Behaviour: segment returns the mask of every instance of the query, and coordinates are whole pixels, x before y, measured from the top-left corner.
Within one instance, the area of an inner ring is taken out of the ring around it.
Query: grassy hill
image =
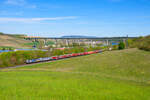
[[[150,51],[150,34],[149,36],[141,37],[136,38],[131,40],[129,38],[129,46],[132,47],[136,47],[143,50]]]
[[[149,79],[150,73],[150,52],[140,50],[136,49],[125,49],[127,50],[113,51],[105,52],[97,54],[90,55],[61,60],[53,62],[42,63],[40,64],[30,65],[18,68],[12,68],[0,70],[0,98],[3,100],[44,100],[150,100],[150,94],[149,96],[150,86],[150,77]]]
[[[26,48],[33,47],[29,45],[24,45],[27,44],[32,43],[32,42],[28,40],[24,40],[24,39],[16,35],[0,34],[0,47],[8,47],[21,48]]]

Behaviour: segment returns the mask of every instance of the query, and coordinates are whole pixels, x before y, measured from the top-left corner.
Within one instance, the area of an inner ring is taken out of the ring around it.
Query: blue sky
[[[115,36],[127,36],[125,35],[133,36],[150,35],[150,0],[0,0],[0,31],[7,33],[27,34],[31,36],[38,36],[53,37],[51,36],[57,37],[67,35],[79,35],[96,36],[101,37],[110,36],[108,37]]]

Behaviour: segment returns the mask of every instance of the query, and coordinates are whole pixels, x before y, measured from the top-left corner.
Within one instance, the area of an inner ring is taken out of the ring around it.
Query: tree
[[[5,46],[4,48],[3,46],[2,50],[6,50]]]
[[[72,43],[73,47],[78,47],[80,45],[77,43],[73,43],[73,45]]]
[[[120,42],[118,48],[120,50],[125,49],[125,44],[122,42]]]
[[[95,45],[98,46],[99,46],[99,47],[103,45],[102,43],[98,43],[98,44]]]
[[[43,41],[40,41],[38,47],[40,49],[41,49],[45,46],[44,45]]]
[[[117,50],[118,49],[118,45],[114,45],[112,46],[113,50]]]
[[[1,32],[0,31],[0,35],[3,35],[5,33]]]

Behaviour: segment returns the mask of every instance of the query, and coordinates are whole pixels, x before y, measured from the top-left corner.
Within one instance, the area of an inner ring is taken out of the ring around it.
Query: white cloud
[[[25,22],[27,23],[30,22],[28,23],[33,22],[46,21],[50,21],[63,20],[71,19],[75,19],[78,17],[74,16],[68,16],[66,17],[58,17],[44,18],[0,18],[0,22]]]
[[[8,15],[7,16],[13,15],[17,15],[18,16],[23,15],[23,12],[22,11],[16,12],[10,12],[3,10],[5,11],[0,11],[0,15],[6,15],[4,16]]]
[[[35,5],[29,5],[28,8],[37,8],[37,6]]]
[[[4,3],[4,4],[16,6],[22,6],[28,8],[36,8],[38,7],[34,4],[30,4],[25,0],[5,0]]]
[[[16,5],[20,6],[25,4],[26,3],[25,0],[7,0],[3,3],[11,5]]]

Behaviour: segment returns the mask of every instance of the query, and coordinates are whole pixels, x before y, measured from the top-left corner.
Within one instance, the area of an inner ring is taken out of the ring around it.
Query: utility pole
[[[127,34],[126,41],[126,46],[128,49],[128,36]]]

